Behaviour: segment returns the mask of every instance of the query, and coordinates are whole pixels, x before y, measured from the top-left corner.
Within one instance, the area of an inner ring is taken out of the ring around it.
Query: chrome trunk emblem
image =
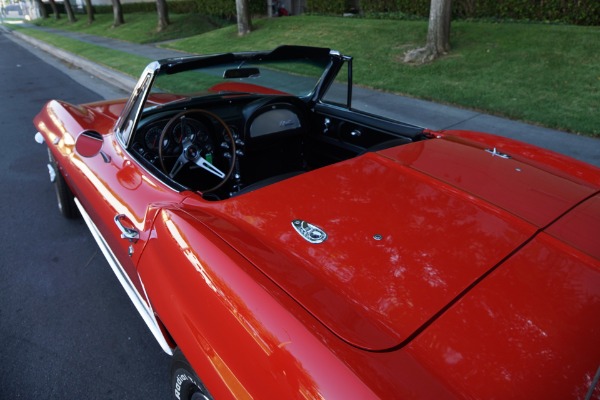
[[[316,244],[322,243],[327,239],[327,235],[325,231],[318,227],[305,221],[301,220],[293,220],[292,225],[297,232],[306,240],[311,243]]]
[[[510,159],[511,157],[511,156],[505,153],[503,153],[499,151],[494,147],[493,149],[485,149],[485,151],[491,154],[493,155],[491,156],[496,156],[505,159]]]

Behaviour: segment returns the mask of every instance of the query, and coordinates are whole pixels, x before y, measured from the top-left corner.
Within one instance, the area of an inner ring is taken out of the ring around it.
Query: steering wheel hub
[[[195,162],[200,156],[200,151],[196,145],[191,144],[185,148],[184,149],[184,154],[186,159],[191,162]]]
[[[193,109],[183,111],[172,117],[163,129],[158,140],[158,153],[161,166],[164,172],[174,179],[185,166],[198,167],[214,179],[218,180],[217,184],[208,183],[208,188],[203,188],[202,192],[211,192],[221,187],[228,181],[232,174],[236,163],[236,151],[234,138],[227,124],[218,116],[208,111],[200,109]],[[187,117],[194,114],[199,115],[217,122],[223,129],[218,131],[224,136],[220,139],[231,144],[226,148],[228,154],[221,155],[213,153],[211,149],[214,148],[209,137],[215,133],[208,130],[201,130],[190,136],[181,137],[180,141],[182,145],[179,155],[175,161],[168,166],[164,159],[171,155],[165,154],[167,138],[171,136],[177,137],[173,131],[179,123],[181,131],[185,128]],[[204,143],[201,147],[196,143]]]

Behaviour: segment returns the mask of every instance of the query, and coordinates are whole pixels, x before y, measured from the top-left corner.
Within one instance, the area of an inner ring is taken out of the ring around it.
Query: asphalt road
[[[169,378],[170,358],[162,352],[124,292],[83,222],[63,219],[56,208],[55,194],[48,178],[45,147],[34,142],[33,118],[49,98],[59,98],[75,103],[99,100],[100,96],[13,42],[0,29],[0,129],[2,141],[0,151],[0,329],[0,399],[170,399]],[[81,71],[71,70],[68,74],[81,77]]]

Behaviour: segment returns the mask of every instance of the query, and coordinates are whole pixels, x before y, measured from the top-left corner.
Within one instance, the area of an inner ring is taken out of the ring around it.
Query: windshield
[[[283,94],[304,97],[311,95],[315,90],[331,62],[328,53],[325,58],[321,52],[317,57],[313,55],[286,57],[272,57],[273,52],[268,54],[256,53],[262,55],[251,54],[220,56],[203,58],[187,61],[176,60],[177,63],[168,64],[156,75],[146,107],[206,95],[235,93],[272,94],[276,95]]]

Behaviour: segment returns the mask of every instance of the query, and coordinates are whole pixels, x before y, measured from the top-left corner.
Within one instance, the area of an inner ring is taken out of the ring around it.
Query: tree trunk
[[[425,47],[409,51],[405,55],[404,62],[409,63],[423,64],[434,60],[444,54],[450,51],[450,41],[451,9],[451,0],[431,0],[429,21],[427,39],[427,43]]]
[[[88,25],[93,23],[95,19],[94,16],[94,12],[91,0],[85,0],[86,9]]]
[[[158,24],[157,31],[162,31],[167,28],[167,27],[170,23],[168,13],[168,9],[166,0],[156,0],[157,8],[158,20]]]
[[[56,20],[60,19],[60,15],[56,4],[55,1],[56,0],[49,0],[50,5],[52,9],[54,16],[54,17]]]
[[[114,19],[113,20],[113,28],[121,25],[125,23],[124,17],[123,16],[123,12],[120,0],[111,0],[112,2]]]
[[[237,21],[238,27],[238,36],[244,36],[250,33],[252,29],[249,7],[248,0],[236,0]]]
[[[72,23],[76,22],[77,20],[75,16],[71,5],[69,0],[64,0],[64,4],[65,8],[68,18],[69,22]]]
[[[436,52],[442,54],[450,51],[450,36],[451,14],[451,0],[432,0],[430,14],[430,18],[427,41],[435,48]],[[433,24],[432,21],[436,21]]]
[[[48,13],[45,6],[42,1],[43,0],[36,0],[36,2],[41,18],[46,19],[48,18]]]

